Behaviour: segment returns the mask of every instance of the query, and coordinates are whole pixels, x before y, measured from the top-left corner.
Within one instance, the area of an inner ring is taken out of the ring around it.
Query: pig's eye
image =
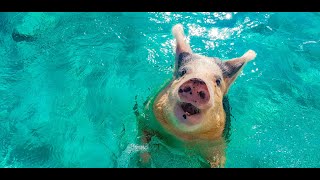
[[[221,83],[221,81],[222,80],[218,79],[217,78],[216,83],[219,87]]]
[[[184,68],[179,72],[179,76],[181,77],[186,74],[187,70],[188,69]]]

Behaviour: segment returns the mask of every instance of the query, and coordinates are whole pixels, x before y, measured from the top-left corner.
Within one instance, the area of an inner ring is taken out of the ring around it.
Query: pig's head
[[[250,50],[241,57],[228,60],[220,60],[216,58],[212,58],[194,54],[192,52],[189,45],[181,38],[185,36],[180,28],[180,31],[173,29],[173,32],[176,38],[177,44],[175,69],[173,79],[169,85],[159,94],[156,104],[156,111],[161,109],[161,115],[157,116],[165,121],[168,126],[174,126],[175,131],[186,132],[193,132],[212,131],[212,128],[222,131],[224,127],[225,119],[225,114],[223,108],[223,97],[227,94],[228,90],[239,74],[247,62],[255,58],[256,55],[254,51]]]

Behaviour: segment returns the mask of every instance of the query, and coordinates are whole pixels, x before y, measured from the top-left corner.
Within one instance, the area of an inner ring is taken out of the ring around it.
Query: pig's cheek
[[[179,100],[178,89],[179,86],[175,86],[173,87],[172,87],[170,92],[171,100],[174,101],[178,101]]]
[[[178,96],[176,92],[175,94],[176,89],[175,88],[171,90],[169,96],[170,104],[176,103],[178,100]]]
[[[218,97],[218,98],[222,97],[222,94],[221,87],[219,87],[215,85],[213,91],[214,95],[213,93],[214,97]]]

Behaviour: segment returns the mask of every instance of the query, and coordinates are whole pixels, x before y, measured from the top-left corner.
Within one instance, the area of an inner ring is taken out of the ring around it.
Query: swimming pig
[[[248,61],[252,60],[256,57],[256,53],[252,50],[247,51],[243,56],[236,58],[222,61],[217,58],[207,57],[193,53],[189,44],[185,41],[185,37],[182,24],[177,24],[171,29],[176,41],[176,53],[174,74],[172,80],[168,83],[152,98],[146,103],[145,108],[146,112],[143,118],[138,118],[138,124],[141,142],[147,144],[154,135],[163,140],[167,145],[187,149],[191,149],[196,152],[207,161],[210,167],[224,167],[226,160],[225,156],[226,140],[226,129],[230,120],[230,113],[226,112],[225,103],[227,103],[226,96],[228,90]],[[148,151],[141,154],[141,162],[148,163],[152,157]]]

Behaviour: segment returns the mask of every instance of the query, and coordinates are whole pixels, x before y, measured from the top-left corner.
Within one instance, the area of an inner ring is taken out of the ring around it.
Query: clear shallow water
[[[241,55],[249,49],[255,50],[258,55],[256,59],[248,64],[229,91],[229,98],[232,109],[231,141],[227,149],[227,167],[319,167],[320,157],[320,104],[319,60],[320,54],[320,13],[263,13],[44,13],[0,13],[0,167],[136,167],[135,155],[143,148],[136,144],[136,118],[133,108],[136,102],[141,111],[143,102],[171,77],[174,63],[171,29],[177,22],[183,24],[194,51],[200,54],[228,59]],[[154,167],[195,167],[193,163],[182,163],[191,159],[174,154],[170,149],[155,157]],[[29,41],[14,42],[12,35],[15,29],[36,38]]]

